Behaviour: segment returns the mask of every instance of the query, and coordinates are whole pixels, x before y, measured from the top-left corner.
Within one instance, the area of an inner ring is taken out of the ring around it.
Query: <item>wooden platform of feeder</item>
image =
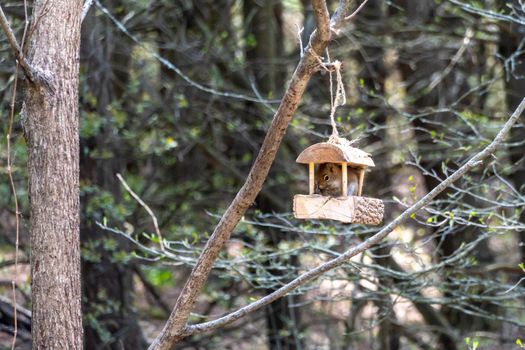
[[[379,199],[355,196],[343,197],[331,197],[314,194],[312,195],[295,195],[293,208],[295,217],[301,219],[328,219],[337,220],[346,223],[364,224],[373,225],[379,225],[383,219],[384,211],[384,203]]]

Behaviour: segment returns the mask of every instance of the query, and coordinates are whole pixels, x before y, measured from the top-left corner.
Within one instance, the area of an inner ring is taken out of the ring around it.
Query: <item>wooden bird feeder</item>
[[[375,166],[370,155],[362,150],[342,144],[325,142],[311,145],[299,155],[296,162],[309,165],[309,195],[294,195],[294,216],[299,219],[330,219],[348,223],[377,225],[381,223],[384,213],[384,203],[379,199],[362,197],[362,192],[366,168]],[[340,197],[325,196],[315,193],[315,164],[332,163],[340,164],[342,168],[342,192]],[[347,196],[348,180],[348,165],[358,172],[358,183],[356,195]]]

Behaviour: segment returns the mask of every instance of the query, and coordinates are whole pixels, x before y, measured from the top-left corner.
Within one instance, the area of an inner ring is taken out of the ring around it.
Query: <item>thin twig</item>
[[[524,281],[525,281],[525,277],[523,277],[511,287],[503,292],[498,293],[498,295],[502,295],[506,294],[510,292],[516,288]]]
[[[35,82],[35,76],[34,76],[32,67],[28,64],[26,60],[20,45],[19,45],[13,32],[3,10],[0,4],[0,25],[2,29],[6,35],[9,43],[12,49],[17,61],[23,69],[27,77],[31,82]],[[26,19],[26,27],[27,25],[27,17]]]
[[[81,17],[81,23],[83,22],[87,15],[91,7],[94,2],[94,0],[86,0],[84,3],[82,10]]]
[[[11,282],[12,286],[12,297],[14,325],[13,339],[11,349],[15,348],[18,329],[16,301],[16,279],[18,275],[18,264],[19,242],[19,231],[20,223],[19,216],[20,214],[16,188],[13,177],[11,150],[11,137],[14,121],[16,94],[18,79],[18,75],[20,64],[17,60],[15,71],[15,75],[10,109],[10,115],[7,139],[7,171],[14,200],[15,208],[15,260],[14,277]]]
[[[521,25],[525,25],[525,21],[521,18],[495,12],[478,8],[466,3],[456,0],[448,0],[451,2],[461,7],[464,11],[483,16],[496,20],[500,20],[518,24]]]
[[[159,244],[162,251],[166,250],[165,249],[163,239],[158,225],[158,221],[155,215],[148,205],[134,192],[119,173],[117,173],[116,176],[123,185],[128,192],[148,213],[152,219],[156,234],[159,241]]]
[[[349,20],[351,19],[358,14],[361,10],[366,4],[368,1],[369,0],[364,0],[353,13],[346,17],[345,16],[345,20]]]
[[[12,266],[19,265],[29,264],[31,262],[27,259],[24,259],[20,260],[20,257],[18,260],[14,259],[0,262],[0,269],[7,268]]]
[[[459,61],[468,47],[474,34],[474,32],[471,27],[467,28],[464,38],[461,46],[453,57],[450,62],[440,75],[439,75],[430,83],[429,87],[429,91],[433,90],[436,86],[440,84],[452,70],[453,68]]]
[[[10,110],[9,124],[7,138],[7,170],[15,206],[15,248],[14,271],[14,277],[11,282],[12,288],[12,298],[14,326],[13,338],[11,348],[13,350],[15,349],[18,332],[18,319],[16,293],[16,280],[18,276],[19,250],[20,216],[19,204],[18,201],[16,187],[14,183],[13,172],[13,167],[11,155],[11,137],[13,128],[15,111],[16,94],[18,82],[18,74],[21,64],[25,61],[22,59],[17,59],[16,63]],[[18,45],[1,7],[0,7],[2,26],[7,36],[11,35],[12,45]],[[25,42],[28,26],[27,0],[24,0],[24,10],[25,22],[22,40],[22,48]],[[22,55],[21,50],[18,55]]]
[[[12,281],[12,298],[14,321],[14,331],[11,349],[15,349],[18,328],[17,319],[17,311],[16,307],[17,303],[16,298],[16,279],[18,275],[18,261],[19,239],[19,229],[20,225],[19,214],[20,216],[16,187],[14,183],[12,166],[11,149],[11,137],[14,120],[14,116],[16,96],[16,92],[18,80],[18,73],[20,65],[18,60],[15,69],[15,74],[10,110],[10,115],[7,139],[7,170],[12,193],[14,198],[15,212],[15,260],[14,277]]]
[[[304,52],[303,41],[302,43],[302,38],[301,36],[304,30],[304,27],[300,27],[296,22],[297,31],[297,35],[300,48],[300,57],[303,57]]]

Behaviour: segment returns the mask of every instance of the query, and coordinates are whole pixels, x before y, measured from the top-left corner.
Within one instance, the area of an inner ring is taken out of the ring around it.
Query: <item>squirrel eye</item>
[[[329,180],[329,176],[327,175],[325,175],[324,178],[325,181],[328,181]]]

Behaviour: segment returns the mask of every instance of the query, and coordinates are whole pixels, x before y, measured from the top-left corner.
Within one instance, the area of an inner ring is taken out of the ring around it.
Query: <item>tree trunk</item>
[[[79,231],[79,185],[78,88],[81,0],[35,0],[33,11],[33,21],[27,59],[32,66],[46,77],[47,84],[26,84],[23,111],[23,122],[29,153],[28,164],[30,215],[31,269],[32,281],[32,340],[34,349],[82,349],[82,337]]]

